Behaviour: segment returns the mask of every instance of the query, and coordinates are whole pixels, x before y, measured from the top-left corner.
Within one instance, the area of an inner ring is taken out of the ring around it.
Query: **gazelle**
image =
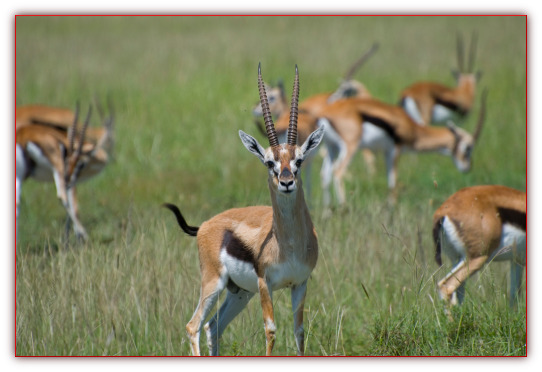
[[[109,161],[109,154],[112,144],[112,136],[113,116],[108,117],[105,121],[103,129],[93,131],[94,136],[101,132],[101,137],[88,141],[86,136],[90,119],[91,112],[90,108],[82,129],[78,132],[78,108],[72,115],[72,123],[70,127],[66,128],[67,115],[63,121],[55,121],[56,125],[51,125],[49,120],[51,116],[41,114],[45,113],[52,114],[57,109],[53,108],[40,109],[46,106],[34,106],[41,108],[30,115],[30,109],[17,110],[16,114],[22,113],[20,118],[16,115],[17,123],[21,123],[16,130],[16,206],[18,218],[23,181],[30,177],[39,181],[54,182],[57,190],[57,195],[69,216],[67,228],[72,222],[77,239],[87,239],[87,234],[78,217],[78,206],[76,196],[75,183],[89,178],[100,172]],[[55,112],[63,112],[62,108]],[[29,121],[29,117],[35,118]]]
[[[324,205],[329,205],[330,201],[329,188],[333,179],[337,202],[342,205],[345,201],[344,185],[342,179],[353,156],[359,148],[368,148],[375,151],[383,151],[385,155],[387,174],[388,188],[392,191],[391,198],[394,202],[397,173],[397,164],[402,149],[420,152],[433,151],[452,157],[457,169],[462,172],[470,171],[472,152],[481,132],[485,116],[485,104],[487,92],[482,94],[482,104],[476,128],[473,135],[449,122],[446,127],[428,126],[417,125],[402,108],[384,103],[371,99],[343,99],[328,106],[322,113],[318,123],[326,128],[325,142],[327,149],[327,154],[322,165],[321,175],[324,194]]]
[[[308,137],[308,135],[318,128],[317,121],[321,111],[327,106],[332,103],[343,98],[355,97],[358,98],[371,98],[371,95],[365,85],[358,81],[353,79],[355,72],[375,53],[379,46],[378,43],[374,43],[371,48],[362,55],[355,63],[350,66],[338,88],[333,92],[322,93],[314,95],[306,99],[299,104],[298,128],[298,142],[303,143]],[[289,127],[288,104],[283,84],[279,83],[276,87],[267,87],[268,98],[271,115],[276,118],[275,128],[280,141],[284,140]],[[374,155],[370,150],[363,150],[363,155],[368,171],[371,175],[375,173],[375,168],[374,164],[375,160]],[[310,198],[311,192],[311,187],[310,178],[313,155],[305,163],[306,173],[307,177],[305,181],[307,190],[307,194]],[[260,102],[252,109],[253,117],[259,118],[263,115]],[[261,133],[265,135],[265,132],[260,122],[256,120],[257,127]]]
[[[301,165],[311,151],[317,147],[323,136],[323,127],[309,135],[301,147],[297,146],[297,120],[299,85],[297,66],[291,104],[290,127],[287,134],[287,144],[280,144],[271,116],[259,65],[258,70],[258,87],[270,148],[264,149],[255,138],[239,130],[239,134],[244,146],[268,168],[268,182],[272,206],[254,206],[227,210],[211,218],[198,227],[188,226],[176,205],[168,204],[163,205],[174,213],[182,230],[190,236],[197,236],[202,283],[199,303],[186,328],[193,355],[200,355],[199,336],[204,321],[214,305],[223,289],[227,287],[227,296],[219,311],[205,326],[210,354],[218,355],[219,347],[218,340],[229,322],[237,316],[256,292],[260,295],[266,339],[266,356],[271,354],[275,340],[275,324],[272,300],[272,291],[290,286],[294,323],[294,331],[298,355],[304,354],[303,310],[308,278],[316,264],[318,255],[317,236],[304,197],[299,175]]]
[[[444,122],[458,116],[463,117],[468,114],[473,106],[477,81],[479,81],[482,73],[479,71],[475,73],[473,69],[474,65],[476,46],[476,35],[473,34],[471,42],[468,64],[465,69],[464,52],[464,44],[459,34],[457,37],[457,48],[458,70],[451,70],[457,83],[456,87],[449,87],[439,83],[423,81],[415,83],[402,91],[400,98],[400,104],[415,122],[420,125],[428,125],[432,123]]]
[[[446,310],[449,319],[453,320],[447,306],[463,302],[466,280],[485,265],[493,261],[510,261],[510,306],[514,305],[521,286],[523,272],[526,262],[526,193],[508,187],[495,185],[466,187],[458,191],[445,201],[436,211],[433,218],[433,237],[436,249],[436,263],[442,265],[441,253],[442,251],[452,260],[454,267],[438,284],[438,293],[447,305]]]

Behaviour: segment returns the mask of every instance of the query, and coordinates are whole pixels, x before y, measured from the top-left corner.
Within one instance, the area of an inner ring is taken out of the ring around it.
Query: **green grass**
[[[430,224],[434,210],[458,188],[478,184],[502,184],[526,190],[526,139],[525,18],[515,17],[158,17],[18,17],[16,21],[16,104],[38,103],[71,108],[78,99],[85,105],[95,96],[111,95],[117,111],[115,159],[101,175],[78,187],[82,221],[91,236],[88,245],[63,248],[65,213],[56,198],[53,185],[29,181],[24,184],[16,256],[16,355],[190,355],[184,328],[196,306],[199,295],[199,269],[196,242],[181,232],[169,212],[159,207],[164,200],[178,204],[190,223],[196,225],[227,208],[269,203],[265,168],[243,148],[236,132],[241,129],[258,137],[250,112],[258,97],[255,74],[260,61],[266,82],[283,78],[289,88],[295,62],[300,68],[301,98],[334,89],[347,67],[376,40],[381,49],[356,75],[378,99],[395,104],[402,88],[417,80],[428,79],[453,84],[449,69],[455,66],[455,32],[479,32],[477,65],[484,73],[480,86],[489,88],[487,121],[469,174],[459,174],[450,159],[436,154],[403,154],[399,166],[400,201],[394,208],[387,205],[383,159],[379,155],[377,176],[369,180],[359,155],[351,164],[346,184],[348,207],[337,209],[331,218],[323,218],[318,174],[320,158],[314,164],[312,212],[320,243],[319,262],[309,282],[305,313],[306,351],[308,355],[526,355],[526,308],[523,296],[516,312],[507,308],[508,264],[492,264],[468,281],[466,302],[455,311],[456,323],[447,322],[434,287],[450,264],[439,270],[435,263]],[[264,355],[265,342],[258,296],[226,330],[221,345],[222,355]],[[295,355],[289,291],[277,291],[274,296],[277,337],[274,355]],[[472,131],[478,110],[462,125]],[[203,334],[201,348],[206,351]]]

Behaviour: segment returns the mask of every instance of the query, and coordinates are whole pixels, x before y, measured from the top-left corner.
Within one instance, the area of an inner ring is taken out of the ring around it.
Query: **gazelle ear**
[[[325,128],[321,125],[318,129],[311,133],[305,142],[301,147],[301,149],[304,158],[314,149],[318,146],[323,138],[323,136],[325,132]]]
[[[239,130],[239,135],[242,141],[244,146],[252,153],[258,157],[262,163],[265,163],[264,159],[265,157],[265,149],[260,145],[256,139],[242,131],[243,130]]]

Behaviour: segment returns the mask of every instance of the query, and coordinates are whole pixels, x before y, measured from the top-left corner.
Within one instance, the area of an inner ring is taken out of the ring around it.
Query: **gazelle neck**
[[[432,151],[447,154],[451,154],[455,143],[455,138],[451,130],[445,127],[433,126],[416,126],[416,138],[413,144],[414,151]]]
[[[273,181],[269,178],[269,186],[271,197],[273,212],[273,229],[278,241],[282,242],[289,246],[298,247],[306,246],[299,240],[305,240],[308,235],[313,229],[312,221],[309,214],[308,208],[305,201],[300,177],[298,175],[297,186],[295,190],[289,194],[285,194],[277,191]]]

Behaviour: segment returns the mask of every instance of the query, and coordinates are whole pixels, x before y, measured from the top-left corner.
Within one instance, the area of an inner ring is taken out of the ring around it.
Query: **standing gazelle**
[[[476,47],[476,35],[473,34],[470,47],[468,65],[465,69],[464,52],[464,44],[459,34],[457,37],[457,48],[458,70],[453,69],[452,73],[456,80],[456,87],[449,87],[439,83],[426,81],[414,83],[402,91],[400,98],[400,104],[414,121],[420,125],[428,125],[432,123],[444,122],[458,116],[463,117],[469,113],[473,105],[477,81],[479,81],[481,76],[481,72],[473,72]]]
[[[22,183],[28,178],[33,178],[39,181],[54,182],[56,187],[57,195],[68,214],[67,232],[71,222],[78,239],[87,239],[87,234],[78,217],[78,208],[75,190],[76,183],[91,177],[100,172],[108,162],[113,140],[112,135],[113,115],[105,119],[103,128],[93,129],[90,136],[86,136],[91,114],[90,108],[82,129],[78,131],[78,109],[74,112],[68,110],[45,106],[34,105],[17,108],[16,115],[16,205],[18,217]]]
[[[227,287],[227,296],[219,311],[205,326],[210,354],[218,355],[219,347],[218,340],[229,322],[237,316],[256,292],[260,295],[266,339],[266,355],[271,355],[275,339],[275,325],[272,298],[272,291],[287,287],[291,287],[291,299],[294,316],[294,331],[298,355],[304,355],[303,309],[308,278],[316,264],[318,255],[317,236],[306,205],[299,175],[301,165],[309,153],[317,147],[323,137],[324,129],[320,127],[310,135],[302,146],[297,146],[297,123],[299,84],[297,65],[291,104],[290,121],[286,144],[280,144],[273,124],[259,65],[258,70],[258,88],[270,147],[265,149],[251,136],[241,131],[239,133],[244,146],[268,168],[268,184],[271,196],[272,206],[254,206],[227,210],[211,218],[198,227],[188,226],[178,208],[171,204],[165,204],[176,216],[178,223],[186,234],[197,237],[202,282],[199,304],[186,327],[193,355],[200,355],[199,336],[204,321],[216,302],[222,290]]]
[[[439,266],[442,266],[441,250],[453,261],[454,268],[438,284],[438,293],[448,306],[463,302],[466,280],[485,265],[493,261],[511,261],[509,305],[513,306],[520,289],[523,271],[526,261],[526,193],[507,187],[495,185],[464,187],[446,200],[436,211],[433,218],[433,237],[436,248],[436,260]],[[448,308],[445,308],[449,319],[453,320]]]

